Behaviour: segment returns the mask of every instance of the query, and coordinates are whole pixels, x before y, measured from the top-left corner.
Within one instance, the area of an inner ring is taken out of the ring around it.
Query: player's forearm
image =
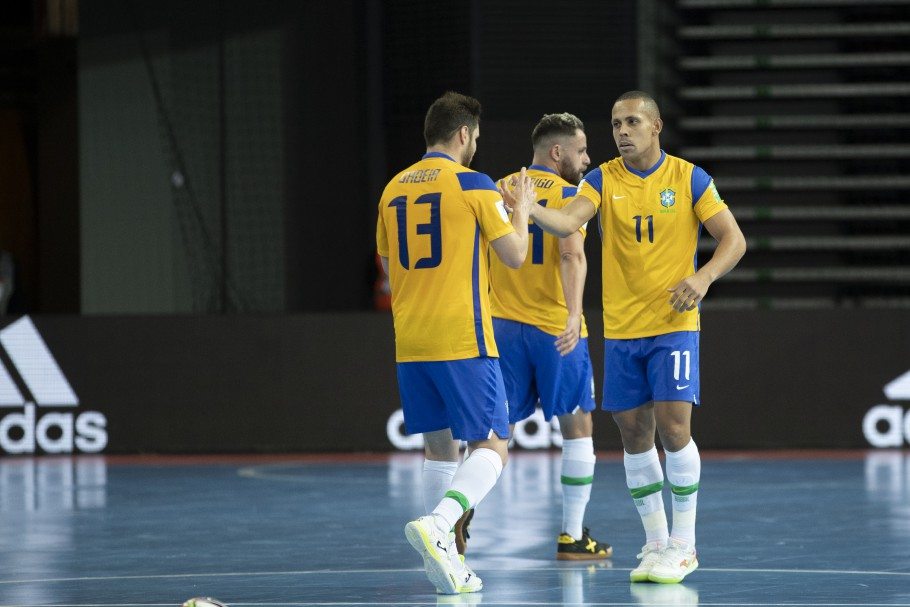
[[[522,225],[515,226],[515,231],[492,241],[491,245],[497,255],[504,264],[511,268],[516,269],[520,267],[524,262],[527,255],[528,245],[528,240],[527,221]]]
[[[561,254],[560,267],[560,274],[563,290],[569,316],[581,316],[583,304],[583,293],[587,268],[586,259],[583,253],[567,252]]]
[[[705,276],[713,283],[734,268],[746,252],[746,242],[741,232],[737,230],[723,236],[720,240],[711,260],[699,269],[698,273]]]
[[[569,236],[580,229],[584,222],[578,220],[573,216],[559,209],[550,209],[535,203],[530,213],[531,217],[538,226],[544,230],[561,238]]]

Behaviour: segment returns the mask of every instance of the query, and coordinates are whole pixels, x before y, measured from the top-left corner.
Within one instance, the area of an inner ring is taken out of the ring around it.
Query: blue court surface
[[[903,451],[864,452],[704,453],[698,516],[699,569],[679,585],[630,584],[627,577],[644,538],[640,522],[626,489],[621,460],[616,453],[601,453],[586,521],[594,536],[615,546],[613,559],[595,565],[555,561],[555,540],[561,521],[558,452],[515,452],[498,486],[480,506],[471,529],[468,560],[484,581],[485,589],[477,595],[437,596],[424,574],[421,560],[404,539],[404,523],[422,513],[420,482],[422,458],[419,454],[314,457],[144,458],[97,457],[0,459],[0,605],[144,606],[177,605],[192,596],[214,596],[232,606],[279,605],[737,605],[745,606],[910,605],[910,453]]]

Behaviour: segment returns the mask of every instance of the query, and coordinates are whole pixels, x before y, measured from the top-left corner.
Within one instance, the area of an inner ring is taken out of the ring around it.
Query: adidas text
[[[106,447],[108,440],[106,428],[107,421],[104,415],[95,411],[85,411],[78,414],[71,412],[47,412],[37,417],[35,404],[27,403],[22,412],[9,413],[0,418],[0,449],[9,454],[25,454],[36,453],[38,448],[49,454],[62,454],[76,451],[88,453],[98,453]]]

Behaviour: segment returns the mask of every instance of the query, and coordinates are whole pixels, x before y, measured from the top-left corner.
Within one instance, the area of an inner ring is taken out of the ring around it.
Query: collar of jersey
[[[434,158],[444,158],[453,162],[455,162],[455,160],[446,154],[441,152],[427,152],[421,159]]]
[[[623,161],[625,168],[630,172],[640,177],[641,178],[645,178],[654,173],[661,166],[664,161],[666,156],[665,152],[661,149],[661,154],[659,160],[650,168],[644,171],[638,170],[631,167]]]
[[[533,170],[537,170],[547,172],[558,175],[558,172],[548,167],[541,165],[533,164],[528,167],[528,169]]]

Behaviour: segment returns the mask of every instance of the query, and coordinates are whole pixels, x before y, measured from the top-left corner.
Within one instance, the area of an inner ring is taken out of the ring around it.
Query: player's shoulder
[[[490,190],[498,192],[496,185],[490,176],[484,173],[476,171],[467,167],[463,167],[454,172],[454,176],[457,181],[458,185],[462,191]]]
[[[687,170],[690,168],[697,168],[697,165],[681,157],[665,153],[665,161],[668,165],[678,167],[682,169]]]

